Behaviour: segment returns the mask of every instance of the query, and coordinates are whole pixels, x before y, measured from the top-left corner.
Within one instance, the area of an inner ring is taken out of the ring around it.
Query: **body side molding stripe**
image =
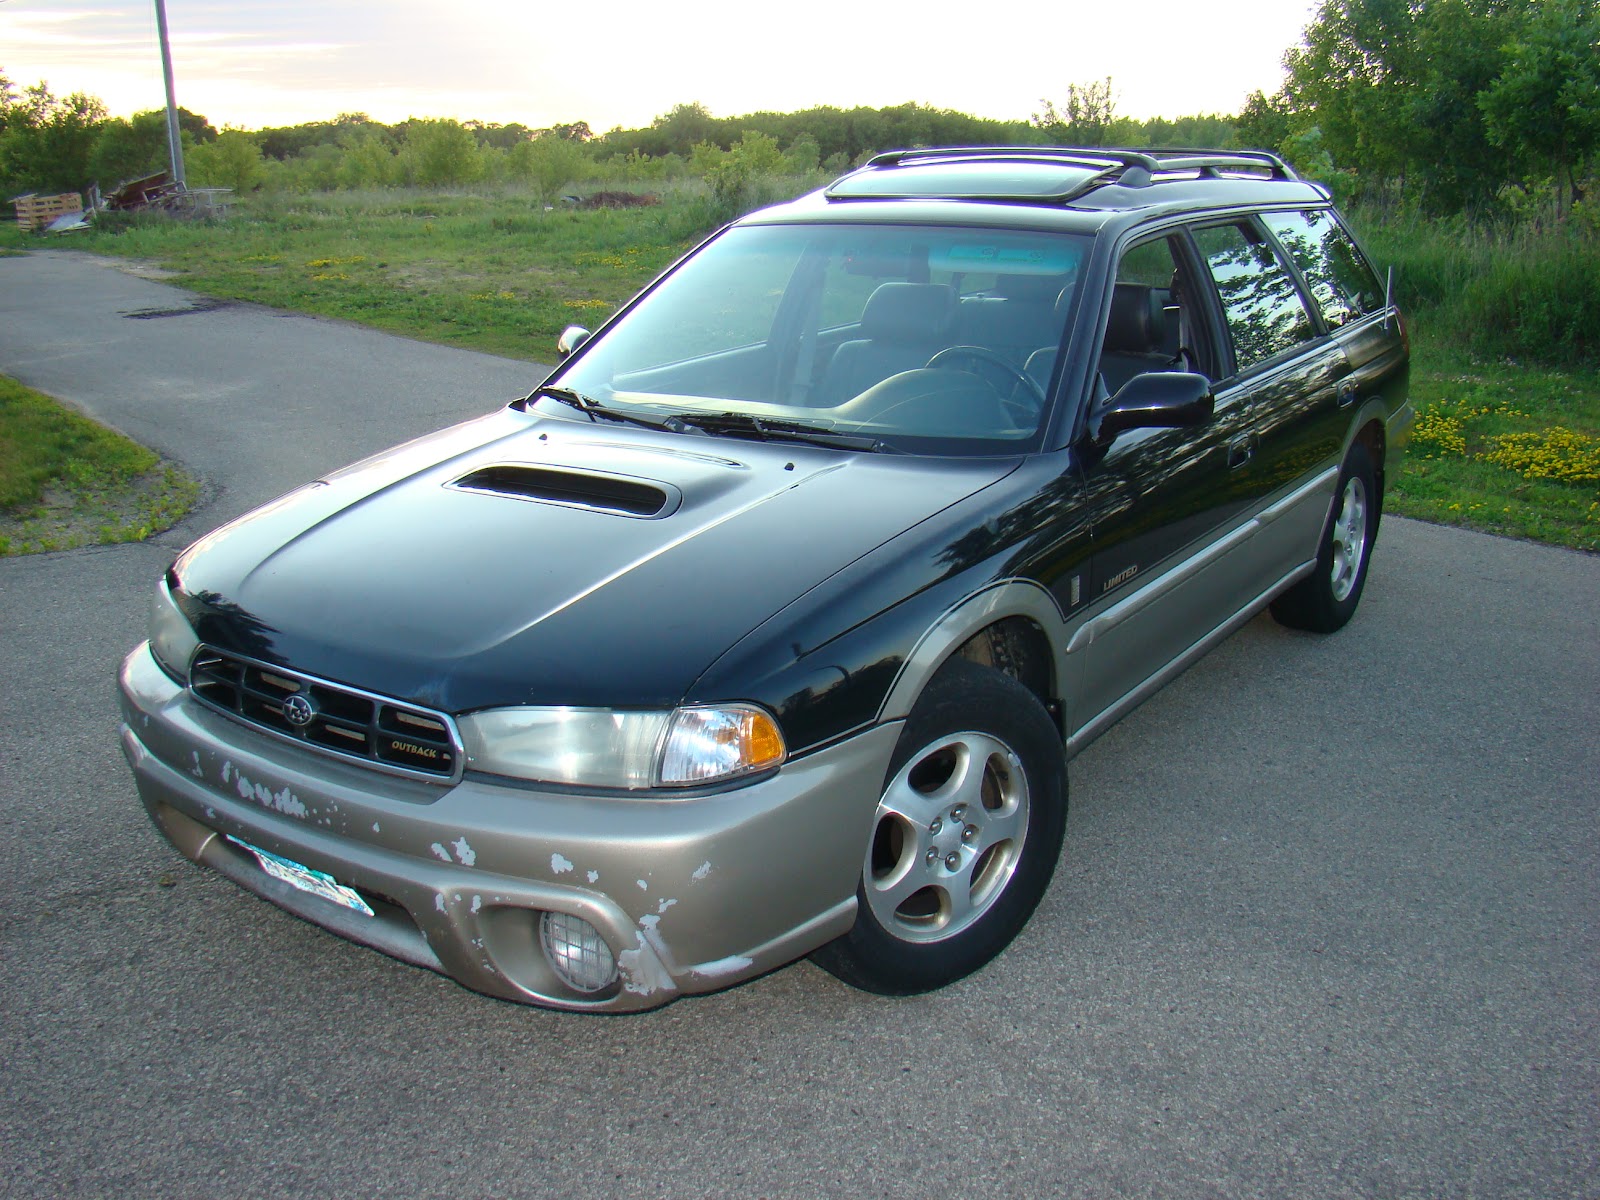
[[[1188,649],[1089,721],[1078,732],[1067,739],[1066,750],[1070,759],[1129,712],[1149,698],[1260,612],[1281,589],[1307,575],[1315,569],[1315,559],[1298,566],[1262,592],[1233,615],[1197,641]]]

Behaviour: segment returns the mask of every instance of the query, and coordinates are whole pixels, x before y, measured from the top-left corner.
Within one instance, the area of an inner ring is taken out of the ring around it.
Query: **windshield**
[[[773,423],[865,438],[865,444],[923,453],[990,454],[1021,451],[1039,429],[1058,348],[1088,244],[1083,238],[1038,232],[892,225],[737,226],[704,247],[551,381],[605,408],[658,420],[681,416],[693,427],[736,434]],[[756,421],[694,422],[694,416],[735,413]]]

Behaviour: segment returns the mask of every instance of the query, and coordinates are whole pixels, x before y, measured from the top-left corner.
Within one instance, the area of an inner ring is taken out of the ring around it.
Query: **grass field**
[[[155,218],[128,219],[50,244],[142,259],[179,272],[181,285],[210,294],[360,322],[395,333],[512,357],[551,361],[557,335],[569,324],[596,325],[642,285],[692,246],[674,207],[581,211],[565,207],[545,212],[531,194],[503,191],[491,194],[429,193],[397,190],[269,197],[240,206],[227,222],[182,224]],[[13,232],[1,245],[40,245]]]
[[[192,508],[198,497],[198,485],[150,451],[4,376],[0,376],[0,556],[141,540],[172,525]]]
[[[666,192],[661,206],[613,211],[544,210],[531,194],[502,189],[480,193],[397,190],[251,198],[223,224],[176,224],[158,219],[124,220],[56,243],[0,230],[0,251],[49,243],[145,260],[178,272],[175,282],[205,293],[362,322],[391,332],[523,359],[550,362],[558,333],[569,323],[595,327],[621,302],[695,244],[699,197],[691,191]],[[1600,370],[1591,359],[1588,325],[1571,319],[1574,304],[1586,313],[1591,282],[1600,275],[1595,243],[1561,239],[1546,245],[1516,234],[1497,244],[1488,232],[1464,241],[1459,222],[1431,228],[1412,219],[1384,227],[1378,214],[1365,214],[1372,250],[1398,260],[1414,347],[1413,396],[1421,415],[1407,469],[1391,490],[1392,512],[1592,551],[1600,549]],[[1537,367],[1516,356],[1519,321],[1563,367]],[[1546,264],[1533,284],[1519,282],[1540,260]]]

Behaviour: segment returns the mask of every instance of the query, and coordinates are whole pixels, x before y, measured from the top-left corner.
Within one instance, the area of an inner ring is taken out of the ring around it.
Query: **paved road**
[[[340,461],[489,406],[529,385],[537,369],[243,305],[142,320],[132,311],[186,309],[195,298],[73,255],[0,258],[0,370],[70,400],[185,463],[209,481],[208,508],[156,543],[0,562],[0,1194],[23,1196],[800,1196],[1595,1197],[1600,1158],[1600,559],[1402,521],[1386,521],[1362,611],[1342,634],[1322,640],[1255,621],[1076,761],[1066,859],[1033,925],[998,963],[943,993],[900,1001],[855,994],[804,962],[733,990],[633,1018],[586,1018],[501,1004],[317,931],[184,862],[149,830],[114,742],[113,664],[140,637],[151,583],[187,537]]]

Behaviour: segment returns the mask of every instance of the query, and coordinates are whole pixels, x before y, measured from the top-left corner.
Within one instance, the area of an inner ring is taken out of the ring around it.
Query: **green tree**
[[[656,117],[647,131],[636,131],[633,146],[626,147],[653,156],[675,153],[688,156],[696,145],[707,142],[727,146],[722,136],[721,123],[701,102],[677,104],[667,113]]]
[[[586,121],[579,121],[570,123],[554,125],[543,131],[546,134],[568,141],[580,143],[587,143],[593,139],[595,135]]]
[[[0,68],[0,134],[3,134],[7,126],[8,114],[18,98],[15,85],[5,73],[3,68]]]
[[[588,157],[579,142],[548,132],[517,145],[511,149],[511,169],[515,176],[532,184],[537,192],[541,204],[548,203],[561,189],[581,176],[588,164]]]
[[[784,154],[786,172],[798,175],[808,174],[818,169],[821,155],[820,148],[815,138],[808,133],[802,133],[792,141]]]
[[[1486,122],[1488,139],[1517,157],[1530,171],[1547,172],[1557,181],[1558,201],[1564,211],[1574,202],[1584,162],[1600,148],[1600,7],[1590,0],[1544,0],[1517,38],[1506,45],[1504,67],[1491,85],[1476,98]]]
[[[155,111],[137,114],[132,119],[112,118],[105,121],[98,132],[89,160],[90,174],[106,192],[123,182],[152,174],[167,167],[169,155],[165,112]]]
[[[1304,32],[1303,44],[1285,53],[1287,105],[1296,113],[1295,128],[1320,127],[1326,148],[1336,161],[1379,176],[1400,175],[1413,154],[1416,135],[1406,115],[1410,93],[1419,77],[1414,23],[1420,6],[1409,0],[1324,0],[1316,17]]]
[[[1041,99],[1042,111],[1033,115],[1032,124],[1042,130],[1050,140],[1061,144],[1090,147],[1108,145],[1110,132],[1116,120],[1115,99],[1112,78],[1108,77],[1083,85],[1069,84],[1067,100],[1060,112],[1049,99]]]
[[[1528,0],[1431,0],[1416,24],[1418,77],[1406,114],[1416,133],[1406,171],[1418,181],[1421,197],[1432,209],[1456,210],[1488,203],[1517,172],[1518,164],[1493,148],[1478,101],[1504,66],[1507,36],[1519,25]]]
[[[476,179],[482,171],[477,143],[471,131],[452,119],[427,120],[413,119],[406,123],[400,157],[401,170],[406,181],[423,186],[448,186],[464,184]]]
[[[338,135],[338,144],[343,154],[338,174],[338,187],[352,189],[390,186],[396,181],[398,169],[395,151],[382,126],[372,123],[348,124]]]
[[[1311,127],[1286,137],[1277,149],[1301,177],[1332,185],[1338,175],[1336,166],[1327,150],[1320,126]]]
[[[730,149],[724,150],[710,143],[702,143],[694,147],[690,169],[704,178],[711,193],[715,216],[719,222],[731,220],[760,203],[760,183],[766,178],[782,171],[786,161],[774,138],[758,131],[747,130]]]
[[[195,146],[186,152],[186,173],[189,183],[195,186],[229,187],[238,194],[252,191],[265,181],[266,176],[261,149],[249,134],[242,130],[226,129],[213,141]]]
[[[1278,151],[1292,132],[1292,113],[1288,98],[1282,91],[1270,97],[1258,90],[1250,95],[1236,122],[1236,139],[1238,147]]]
[[[1323,0],[1299,45],[1285,54],[1286,82],[1277,98],[1253,97],[1240,122],[1255,141],[1277,133],[1276,147],[1315,128],[1322,134],[1322,147],[1339,168],[1354,168],[1366,189],[1391,189],[1434,210],[1458,210],[1490,202],[1504,187],[1533,171],[1564,173],[1563,186],[1570,192],[1594,147],[1596,75],[1600,63],[1595,0]]]
[[[319,143],[310,146],[285,164],[288,173],[277,175],[280,185],[297,192],[331,191],[339,186],[345,162],[344,152],[338,145],[331,143]]]
[[[100,99],[76,92],[64,98],[56,98],[43,81],[6,100],[4,131],[0,136],[0,180],[8,191],[62,192],[83,189],[91,180],[89,161],[106,111]]]
[[[471,131],[481,148],[491,148],[504,151],[509,149],[533,136],[535,131],[519,123],[499,124],[470,120],[464,123],[464,127]]]
[[[1214,114],[1193,114],[1174,118],[1154,118],[1140,123],[1141,144],[1153,147],[1214,147],[1223,148],[1240,145],[1235,122],[1231,117]]]

